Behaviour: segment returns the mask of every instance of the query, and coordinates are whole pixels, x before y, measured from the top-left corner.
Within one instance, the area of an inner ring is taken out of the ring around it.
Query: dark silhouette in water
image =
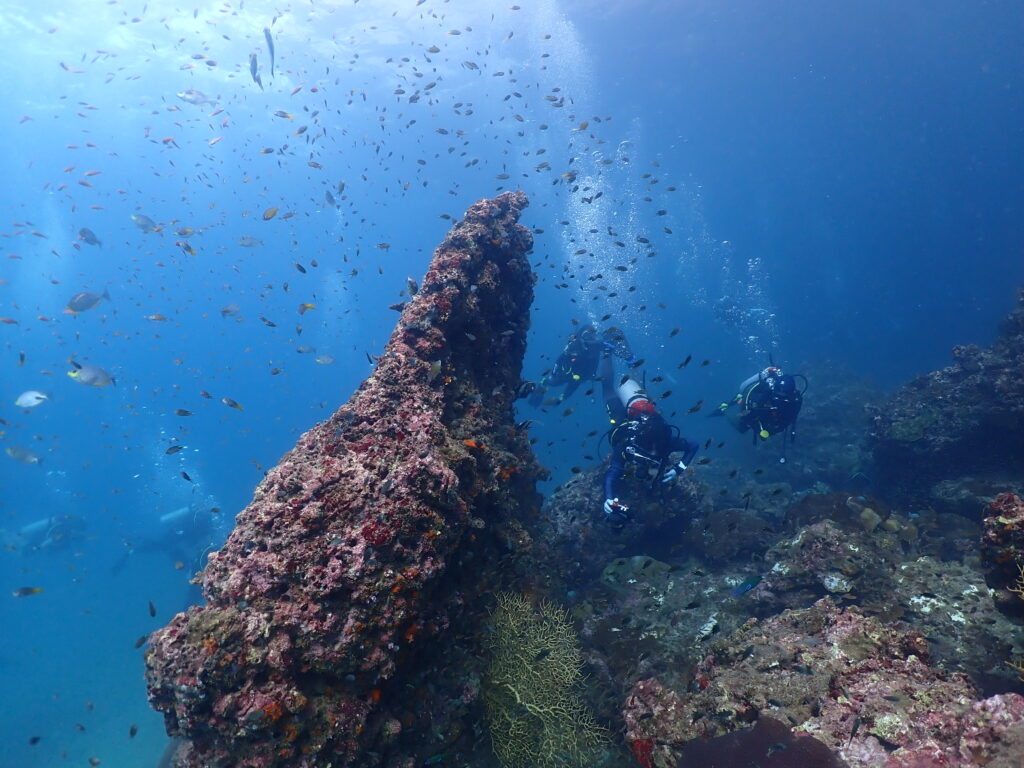
[[[207,509],[199,510],[189,506],[184,506],[160,517],[150,533],[125,541],[126,551],[115,563],[112,569],[114,574],[119,574],[127,565],[135,553],[164,555],[174,564],[182,564],[191,571],[199,570],[204,566],[203,557],[214,545],[213,539],[214,531],[212,515]]]
[[[4,546],[11,550],[19,550],[24,553],[31,552],[44,552],[51,553],[67,551],[85,542],[87,526],[83,519],[74,515],[66,514],[39,519],[26,525],[15,531],[1,531]]]
[[[736,731],[710,739],[699,739],[688,742],[682,750],[678,768],[693,766],[707,768],[843,768],[846,764],[840,759],[823,743],[814,737],[806,735],[798,737],[783,722],[762,715],[752,728]]]

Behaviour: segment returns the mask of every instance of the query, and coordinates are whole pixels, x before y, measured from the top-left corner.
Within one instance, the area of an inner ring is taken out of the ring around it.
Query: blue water
[[[672,374],[671,410],[722,397],[769,356],[791,368],[825,359],[843,363],[889,387],[945,364],[954,343],[990,343],[1024,276],[1021,7],[1013,2],[579,2],[392,2],[238,3],[38,2],[28,6],[7,0],[0,21],[6,62],[0,286],[0,343],[2,441],[42,457],[35,466],[0,457],[2,620],[0,668],[4,683],[3,764],[25,768],[100,758],[105,766],[154,765],[164,743],[160,719],[146,708],[141,651],[132,644],[194,601],[193,562],[224,537],[263,473],[309,428],[348,398],[389,336],[408,276],[421,277],[433,248],[470,203],[504,189],[523,188],[533,201],[523,220],[536,234],[537,293],[525,376],[536,378],[558,353],[574,318],[623,326],[650,374]],[[598,400],[577,396],[572,414],[556,408],[536,419],[537,452],[557,483],[599,454],[590,432],[604,425]],[[37,521],[71,515],[85,534],[36,547],[18,531]],[[66,376],[71,360],[107,369],[115,386],[82,387]],[[112,299],[74,317],[62,312],[72,294],[107,289]],[[51,396],[30,413],[12,405],[29,388]],[[148,234],[132,223],[131,213],[147,214],[162,227]],[[264,26],[276,39],[275,75],[271,78]],[[175,94],[199,90],[213,103],[193,106]],[[265,91],[248,74],[249,54],[256,52]],[[97,233],[100,248],[75,239],[82,226]],[[23,585],[45,590],[24,599],[8,596]],[[240,247],[244,235],[263,245]]]

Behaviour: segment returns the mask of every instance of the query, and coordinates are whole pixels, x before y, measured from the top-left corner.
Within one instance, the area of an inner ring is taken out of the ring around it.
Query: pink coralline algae
[[[494,585],[469,566],[493,556],[512,520],[538,505],[534,487],[539,472],[524,433],[514,426],[512,406],[518,390],[534,280],[526,257],[533,235],[517,221],[528,199],[517,191],[474,204],[436,250],[421,287],[405,308],[374,373],[332,417],[305,433],[260,484],[223,548],[212,556],[201,578],[207,604],[176,616],[167,627],[154,633],[146,660],[149,700],[164,716],[169,735],[187,740],[178,763],[189,768],[376,765],[382,744],[424,737],[391,713],[390,679],[418,675],[431,659],[415,650],[444,636],[455,611],[468,611],[469,593],[482,594]]]
[[[1012,493],[1000,493],[988,506],[987,513],[984,519],[981,543],[982,560],[988,572],[988,580],[991,586],[1002,589],[1014,586],[1021,572],[1019,566],[1024,564],[1024,500]],[[1015,604],[1015,598],[1011,598],[1010,602]]]
[[[715,738],[745,728],[760,717],[767,716],[794,726],[794,735],[815,737],[853,768],[973,768],[988,765],[1017,766],[1024,738],[1024,697],[1009,693],[978,701],[975,688],[965,675],[947,672],[929,664],[927,642],[921,635],[898,624],[885,625],[850,608],[841,610],[827,597],[808,609],[787,611],[763,622],[752,620],[697,664],[689,691],[676,693],[653,678],[636,682],[623,709],[627,744],[651,744],[656,768],[684,767],[679,747],[698,738]]]

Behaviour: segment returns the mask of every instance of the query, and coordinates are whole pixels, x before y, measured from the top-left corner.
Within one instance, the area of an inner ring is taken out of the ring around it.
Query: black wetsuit
[[[628,418],[625,406],[616,400],[617,408],[608,403],[609,412],[616,425],[611,434],[612,455],[604,477],[604,491],[606,499],[620,499],[620,484],[628,469],[635,469],[643,476],[655,470],[655,480],[660,480],[666,471],[674,467],[669,461],[670,453],[679,452],[683,454],[682,463],[689,465],[698,451],[699,445],[684,438],[658,414],[635,419]]]
[[[737,404],[743,408],[735,424],[741,433],[753,429],[755,443],[763,430],[769,436],[785,432],[788,427],[791,435],[795,436],[795,422],[802,406],[802,395],[791,382],[787,382],[785,377],[773,387],[762,376],[744,389],[737,397]]]
[[[593,380],[600,360],[602,344],[595,331],[590,327],[570,336],[565,348],[548,375],[543,378],[528,400],[532,406],[537,407],[541,405],[548,390],[554,387],[565,385],[559,401],[565,400],[573,394],[584,381]]]

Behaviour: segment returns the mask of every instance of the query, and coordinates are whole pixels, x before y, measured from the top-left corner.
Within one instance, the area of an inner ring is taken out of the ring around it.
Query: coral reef
[[[553,560],[552,565],[561,569],[563,578],[578,583],[596,577],[610,559],[626,551],[647,551],[658,557],[667,554],[666,542],[675,544],[678,530],[697,517],[704,488],[695,472],[687,471],[671,486],[652,487],[651,483],[629,476],[623,480],[624,495],[629,501],[631,522],[620,532],[611,530],[604,519],[603,508],[604,497],[602,484],[607,462],[579,474],[546,497],[537,527],[539,537],[544,538],[551,550],[561,553],[561,557]]]
[[[514,556],[532,542],[517,521],[539,506],[534,484],[540,473],[523,432],[515,427],[512,405],[518,389],[534,278],[525,255],[533,245],[530,232],[516,222],[528,200],[518,191],[474,204],[436,250],[419,292],[408,302],[373,374],[332,417],[307,432],[262,481],[223,548],[211,556],[201,580],[207,604],[179,615],[152,636],[146,660],[149,702],[164,715],[169,735],[189,740],[179,764],[191,768],[407,764],[429,756],[427,730],[445,728],[451,739],[469,738],[469,729],[456,723],[460,706],[475,706],[476,693],[459,691],[479,668],[479,646],[471,629],[486,620],[486,600],[502,577],[517,578]],[[447,643],[446,662],[466,664],[463,675],[438,674],[440,642]],[[447,702],[423,714],[397,678],[428,699]],[[458,646],[446,631],[455,624],[466,633]],[[452,743],[433,741],[435,751]]]
[[[824,598],[808,608],[788,611],[761,622],[751,618],[744,627],[721,641],[697,665],[691,692],[683,697],[654,679],[637,681],[623,709],[628,744],[640,743],[656,768],[675,766],[681,756],[677,744],[730,733],[765,715],[813,736],[840,755],[853,768],[907,768],[920,765],[974,767],[1017,758],[1024,734],[1024,696],[1003,694],[979,701],[968,677],[929,665],[929,645],[922,634],[901,623],[883,624],[853,608],[840,609],[831,598]]]
[[[986,570],[989,584],[995,588],[1005,591],[1017,581],[1020,566],[1024,564],[1024,500],[1012,493],[1002,493],[989,503],[987,515],[984,519],[981,540],[981,559]]]
[[[1000,481],[1015,481],[1020,489],[1024,459],[1024,290],[1020,291],[1018,307],[1001,323],[1000,336],[991,347],[959,346],[953,349],[954,365],[917,378],[897,391],[887,402],[873,410],[868,440],[874,459],[875,490],[893,502],[924,501],[934,484],[967,475]]]
[[[496,608],[492,616],[494,628],[488,642],[491,659],[484,681],[484,694],[494,751],[506,768],[586,768],[600,756],[607,741],[606,733],[594,720],[580,696],[583,679],[583,664],[575,631],[565,611],[552,603],[543,600],[536,610],[524,596],[509,593],[498,595]]]

